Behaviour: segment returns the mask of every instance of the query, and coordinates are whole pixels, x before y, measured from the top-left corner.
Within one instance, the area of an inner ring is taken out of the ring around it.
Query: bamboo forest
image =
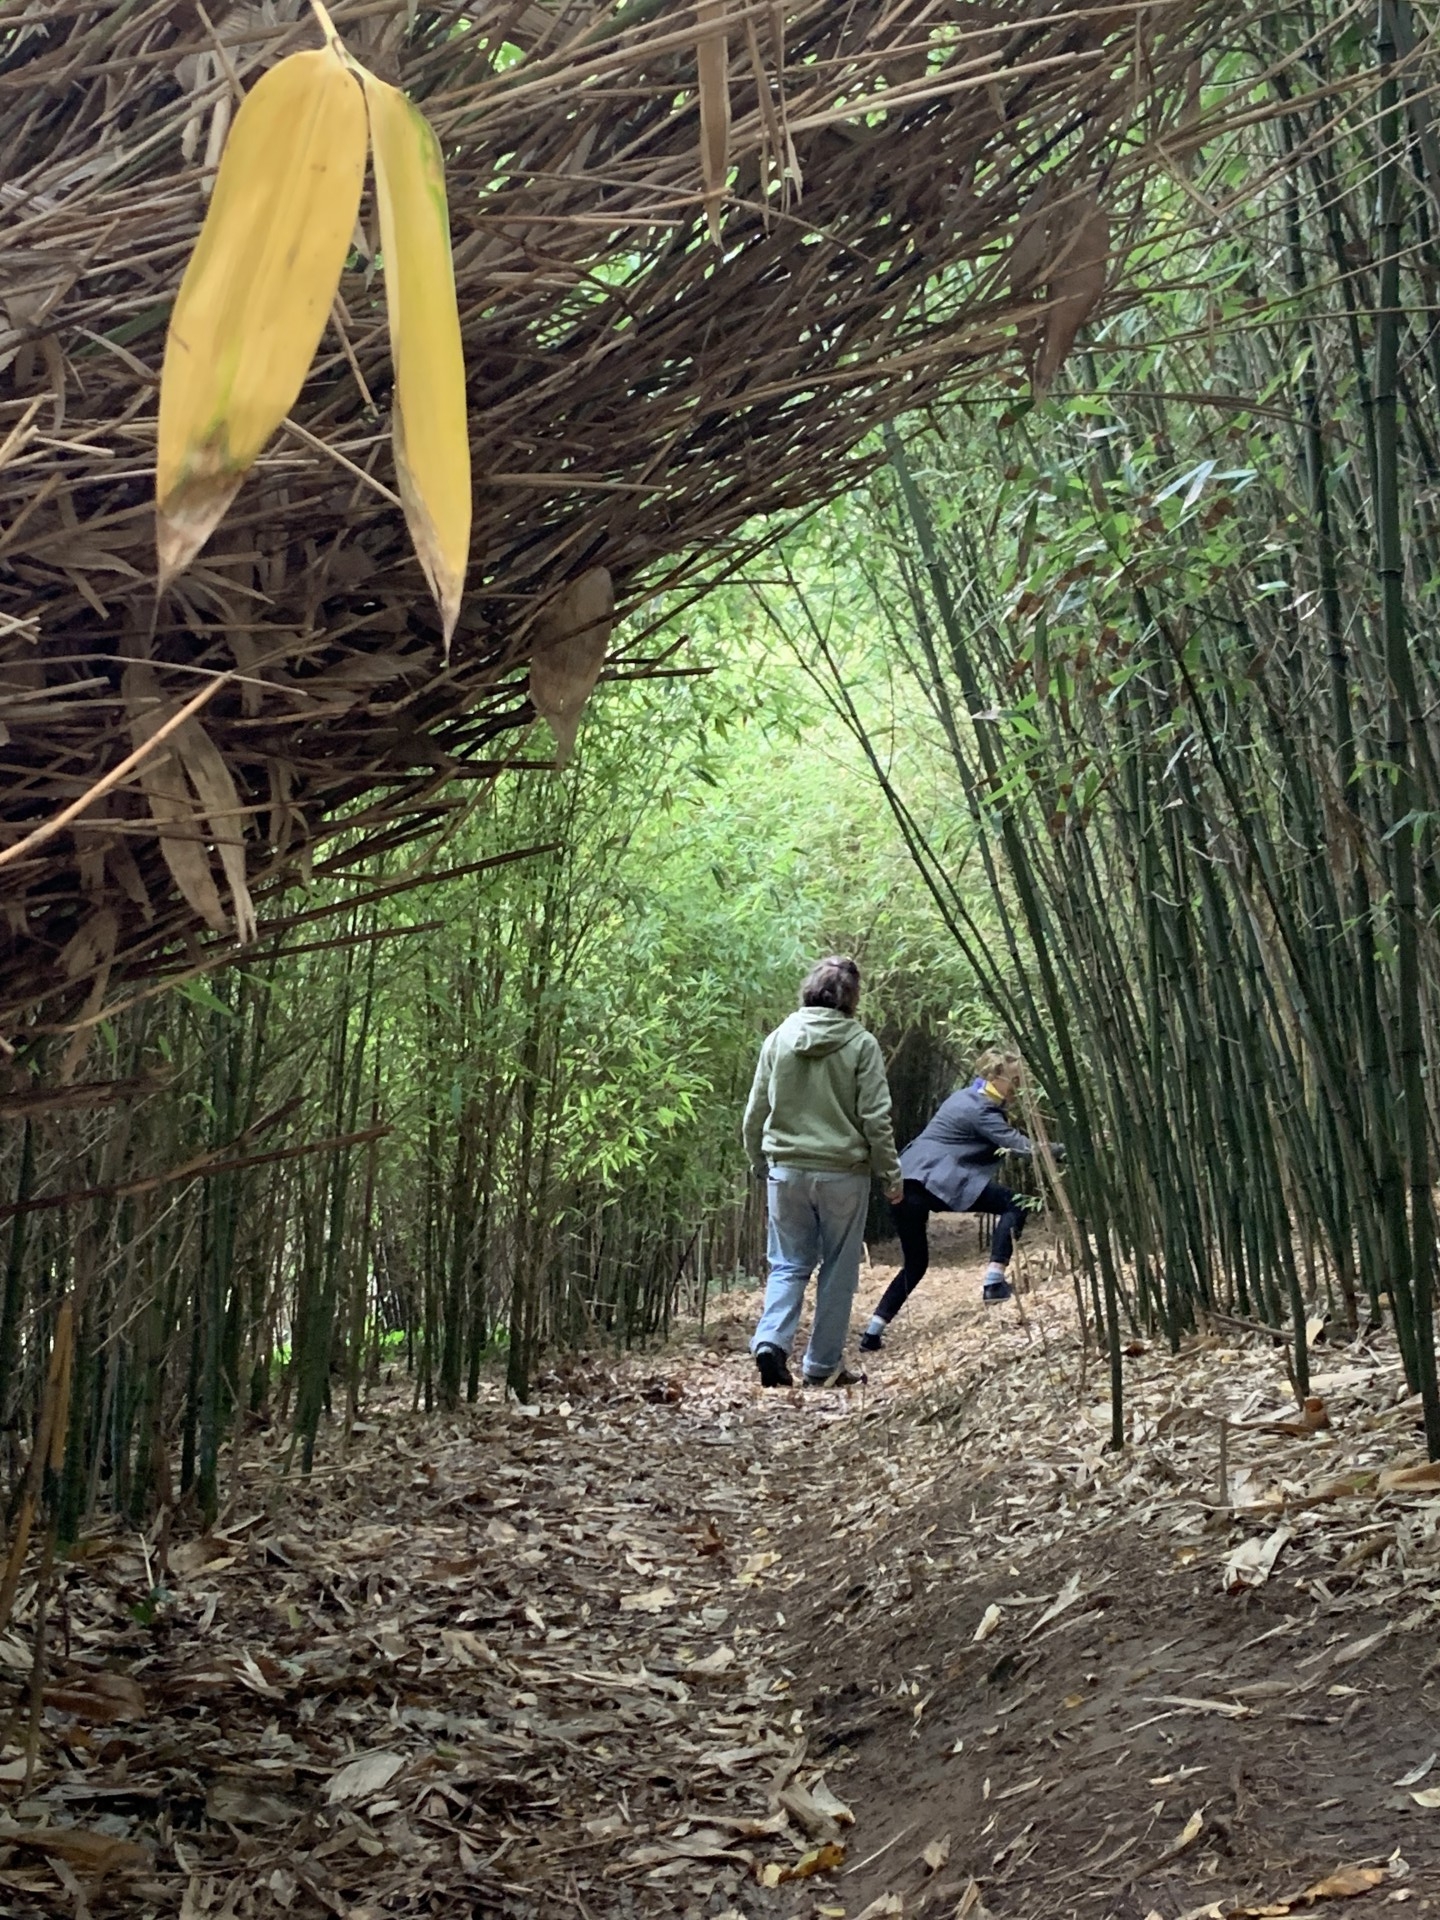
[[[1427,0],[1135,0],[336,0],[0,0],[0,1914],[29,1920],[1196,1920],[1440,1910],[1440,11]]]

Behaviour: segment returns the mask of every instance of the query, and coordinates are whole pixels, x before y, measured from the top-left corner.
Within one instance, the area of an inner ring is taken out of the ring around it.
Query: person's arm
[[[857,1067],[857,1114],[861,1128],[869,1145],[872,1168],[889,1200],[898,1200],[903,1192],[903,1178],[894,1139],[891,1096],[878,1042],[867,1032]]]
[[[753,1172],[757,1178],[765,1177],[768,1171],[763,1148],[763,1134],[770,1110],[770,1079],[773,1054],[771,1040],[768,1036],[762,1046],[744,1115],[742,1132],[745,1149]]]
[[[1010,1125],[1000,1108],[992,1108],[975,1118],[975,1127],[998,1152],[1006,1152],[1025,1158],[1033,1157],[1033,1144],[1027,1136]]]

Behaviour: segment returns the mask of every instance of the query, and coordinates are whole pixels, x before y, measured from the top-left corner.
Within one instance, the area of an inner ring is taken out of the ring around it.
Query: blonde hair
[[[976,1075],[988,1081],[1003,1079],[1015,1086],[1022,1080],[1024,1073],[1024,1062],[1021,1056],[1012,1049],[1001,1047],[988,1049],[977,1058],[974,1069]]]

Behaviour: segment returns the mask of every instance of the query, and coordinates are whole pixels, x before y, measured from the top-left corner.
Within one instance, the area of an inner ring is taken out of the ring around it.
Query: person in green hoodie
[[[818,1270],[815,1312],[802,1370],[806,1386],[847,1386],[859,1379],[841,1365],[860,1262],[872,1172],[892,1202],[902,1196],[903,1182],[893,1134],[890,1095],[878,1042],[855,1018],[860,996],[860,969],[849,957],[833,956],[816,963],[801,986],[799,1007],[763,1043],[744,1117],[743,1135],[753,1172],[767,1181],[769,1275],[763,1311],[750,1346],[764,1387],[793,1386],[788,1360],[810,1276]]]

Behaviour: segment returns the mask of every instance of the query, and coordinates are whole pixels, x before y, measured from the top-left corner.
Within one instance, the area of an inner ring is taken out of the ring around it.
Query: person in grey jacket
[[[803,1378],[807,1386],[847,1386],[859,1379],[842,1366],[859,1266],[872,1171],[893,1203],[901,1197],[902,1177],[893,1135],[890,1094],[878,1042],[855,1018],[860,992],[860,970],[849,957],[833,956],[817,963],[801,986],[800,1005],[763,1043],[744,1117],[743,1136],[754,1173],[767,1179],[769,1277],[762,1314],[750,1347],[764,1388],[793,1385],[788,1361],[810,1276],[818,1268],[815,1313],[803,1364]]]
[[[885,1330],[923,1277],[929,1264],[928,1217],[934,1211],[967,1211],[996,1217],[982,1297],[987,1302],[1003,1301],[1013,1294],[1006,1271],[1027,1214],[1013,1191],[991,1178],[1004,1152],[1028,1159],[1034,1154],[1031,1140],[1010,1123],[1005,1106],[1019,1084],[1024,1066],[1017,1055],[997,1049],[980,1057],[972,1083],[947,1097],[922,1132],[902,1151],[903,1198],[891,1208],[904,1263],[886,1289],[859,1343],[862,1351],[880,1351]]]

